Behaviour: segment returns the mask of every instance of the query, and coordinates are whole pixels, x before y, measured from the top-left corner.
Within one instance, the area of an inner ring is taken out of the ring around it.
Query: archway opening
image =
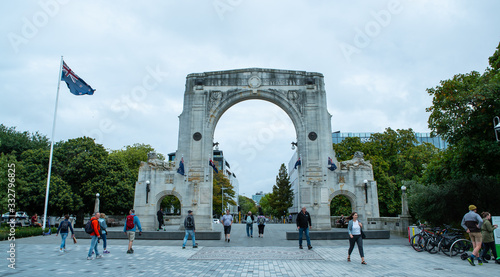
[[[165,195],[160,201],[160,206],[163,213],[163,225],[179,225],[181,220],[181,203],[179,199],[179,198],[174,195]]]
[[[352,213],[352,204],[349,198],[344,195],[340,194],[340,195],[335,196],[332,200],[330,204],[330,214],[332,219],[333,227],[346,227],[347,222],[346,218]]]
[[[235,192],[236,206],[234,211],[238,214],[237,206],[240,206],[243,213],[250,211],[254,214],[260,213],[256,203],[268,193],[272,193],[272,187],[276,184],[276,180],[281,164],[287,165],[294,152],[291,148],[291,142],[296,142],[296,132],[295,127],[287,113],[274,103],[259,99],[257,100],[247,100],[237,103],[226,111],[220,118],[214,131],[214,143],[218,143],[218,149],[223,152],[224,158],[230,166],[230,171],[236,178],[236,183],[232,182]],[[221,198],[221,192],[217,195],[214,189],[214,202],[216,197]],[[251,201],[255,202],[252,208],[248,205]]]

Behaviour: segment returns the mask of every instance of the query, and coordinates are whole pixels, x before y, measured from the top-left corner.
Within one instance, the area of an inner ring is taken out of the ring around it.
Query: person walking
[[[366,265],[367,265],[364,258],[363,246],[362,229],[362,223],[358,221],[358,214],[354,211],[348,218],[349,222],[347,227],[349,236],[349,242],[350,246],[349,247],[347,261],[350,262],[350,256],[354,248],[355,243],[356,244],[358,245],[358,249],[361,259],[361,264]]]
[[[311,245],[309,233],[309,227],[312,226],[310,214],[306,211],[306,207],[304,206],[298,214],[296,220],[297,228],[299,232],[299,249],[303,249],[302,245],[302,241],[303,233],[305,233],[307,244],[309,250],[313,248]]]
[[[135,215],[135,210],[131,209],[128,216],[126,217],[126,221],[124,227],[124,231],[126,234],[129,240],[128,249],[126,253],[129,254],[133,254],[134,252],[133,247],[132,249],[133,242],[135,239],[135,234],[138,227],[139,231],[139,235],[142,235],[142,229],[139,218]]]
[[[101,237],[100,232],[100,226],[98,220],[100,217],[100,213],[96,212],[92,218],[90,219],[93,232],[90,234],[91,238],[90,248],[89,248],[87,260],[91,260],[93,259],[92,255],[95,251],[96,256],[96,259],[99,259],[103,256],[99,254],[98,249],[98,241]]]
[[[252,213],[253,212],[249,211],[246,218],[246,227],[247,237],[252,237],[253,239],[253,225],[255,218],[252,214]]]
[[[160,207],[157,213],[157,217],[158,223],[159,224],[158,227],[157,231],[158,231],[162,228],[163,220],[164,220],[163,217],[163,213],[161,209],[161,207]]]
[[[258,226],[259,237],[263,238],[264,233],[264,229],[266,221],[266,219],[262,212],[257,218],[257,222]]]
[[[491,225],[491,214],[488,212],[482,212],[481,216],[483,220],[483,224],[481,228],[482,241],[484,246],[480,256],[484,263],[488,263],[485,257],[489,250],[491,249],[495,263],[500,264],[500,260],[497,255],[494,237],[494,231],[499,225]]]
[[[71,229],[72,237],[74,237],[74,230],[73,230],[71,222],[69,220],[69,215],[67,214],[63,217],[65,218],[59,225],[57,230],[56,237],[60,232],[61,234],[61,239],[62,239],[60,247],[60,251],[61,253],[66,251],[65,247],[66,239],[69,233],[69,229],[70,231]]]
[[[103,243],[103,254],[107,254],[111,253],[107,250],[107,231],[106,216],[104,213],[100,213],[100,218],[98,219],[101,230],[101,236]]]
[[[475,266],[474,262],[474,258],[478,257],[477,258],[479,265],[482,265],[482,261],[479,255],[479,251],[481,248],[482,240],[481,229],[483,222],[482,218],[477,214],[477,207],[474,205],[469,205],[469,212],[465,214],[462,220],[461,225],[466,231],[469,235],[471,241],[473,245],[473,251],[470,257],[467,259],[472,266]]]
[[[193,248],[197,248],[198,247],[195,241],[195,222],[194,217],[192,214],[192,210],[188,210],[188,215],[185,219],[184,221],[185,235],[183,242],[182,249],[185,249],[185,246],[187,242],[189,235],[191,235]]]
[[[226,214],[222,217],[222,221],[224,228],[225,241],[230,242],[230,236],[231,228],[233,221],[233,217],[230,213],[229,208],[227,211],[226,209]]]

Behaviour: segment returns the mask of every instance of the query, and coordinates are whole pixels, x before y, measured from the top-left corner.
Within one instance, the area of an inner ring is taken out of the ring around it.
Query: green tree
[[[251,199],[245,196],[239,195],[239,204],[241,208],[242,215],[248,213],[249,210],[250,212],[251,210],[252,214],[257,214],[258,212],[257,206],[255,202]]]
[[[284,216],[288,213],[288,209],[293,206],[293,202],[294,196],[290,181],[285,164],[282,164],[279,170],[279,172],[276,178],[276,183],[273,187],[272,193],[269,196],[269,204],[272,208],[271,212],[278,217]]]
[[[156,152],[154,148],[148,144],[144,144],[136,143],[131,146],[129,145],[124,147],[124,149],[116,150],[110,150],[110,156],[115,156],[124,161],[133,174],[137,177],[139,172],[139,168],[141,164],[141,161],[147,161],[148,157],[148,153],[152,152]],[[157,155],[160,160],[164,160],[164,156],[158,153]]]
[[[266,215],[276,214],[276,213],[271,206],[269,200],[270,202],[270,193],[266,193],[261,199],[259,203],[259,204],[261,207],[262,212]]]
[[[162,199],[161,206],[164,211],[165,209],[169,210],[171,214],[175,214],[180,215],[181,208],[181,204],[179,199],[176,196],[172,195],[167,195]]]
[[[351,203],[348,198],[343,195],[338,195],[332,199],[330,206],[330,213],[332,216],[336,216],[345,215],[346,217],[352,213],[352,207]]]
[[[220,170],[218,173],[214,173],[213,178],[213,210],[215,214],[222,214],[226,213],[222,209],[222,193],[224,193],[224,208],[227,209],[229,205],[236,205],[236,201],[234,200],[235,194],[234,188],[227,177]],[[224,188],[224,190],[221,189]]]
[[[22,153],[27,150],[32,149],[48,149],[50,144],[47,137],[38,133],[39,132],[31,133],[26,131],[22,132],[16,131],[16,127],[7,127],[0,123],[0,153],[9,154],[14,154],[19,159]]]

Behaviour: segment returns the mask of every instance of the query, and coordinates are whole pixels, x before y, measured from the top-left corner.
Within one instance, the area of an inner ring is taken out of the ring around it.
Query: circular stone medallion
[[[317,139],[317,134],[315,132],[311,132],[308,134],[308,138],[312,141],[313,141]]]
[[[257,76],[253,76],[248,79],[248,85],[252,88],[256,88],[260,87],[262,83],[260,78]]]

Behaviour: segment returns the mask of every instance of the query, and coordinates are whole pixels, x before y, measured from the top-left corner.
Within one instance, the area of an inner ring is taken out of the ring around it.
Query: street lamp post
[[[224,207],[223,198],[224,190],[228,189],[229,188],[225,188],[221,187],[222,201],[222,205],[221,214],[224,215]]]
[[[95,205],[94,209],[94,213],[100,212],[99,211],[99,198],[100,194],[98,193],[96,193]]]
[[[404,185],[401,186],[402,194],[402,215],[407,215],[408,213],[408,208],[407,204],[406,191],[407,187]]]
[[[365,179],[364,181],[365,197],[365,202],[368,203],[368,197],[367,190],[368,184],[368,180]]]

